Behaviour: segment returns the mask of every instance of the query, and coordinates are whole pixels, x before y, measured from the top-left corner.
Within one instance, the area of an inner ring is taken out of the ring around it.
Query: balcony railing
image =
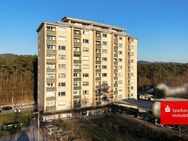
[[[74,51],[74,55],[81,55],[81,51]]]
[[[54,106],[47,106],[46,109],[47,112],[52,112],[56,111],[56,107]]]
[[[56,59],[46,59],[46,62],[49,63],[55,63],[56,61]]]
[[[46,44],[55,45],[56,44],[56,40],[51,40],[47,39],[46,42]]]
[[[81,86],[74,86],[73,89],[76,90],[81,90]]]
[[[81,72],[81,69],[74,69],[74,72]]]
[[[79,76],[78,78],[74,78],[74,81],[81,81],[81,78]]]
[[[49,35],[57,36],[56,35],[56,31],[48,30],[46,30],[46,34]]]
[[[81,43],[79,42],[74,42],[74,46],[76,47],[80,47],[81,45]]]
[[[46,50],[46,53],[52,54],[56,54],[56,50]]]
[[[56,87],[46,87],[46,91],[56,91]]]
[[[81,60],[74,60],[75,65],[76,64],[80,64],[81,62]]]

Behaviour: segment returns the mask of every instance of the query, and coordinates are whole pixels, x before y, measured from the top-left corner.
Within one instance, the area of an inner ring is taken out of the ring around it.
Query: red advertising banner
[[[161,101],[160,114],[160,116],[161,124],[176,125],[184,125],[188,124],[188,101]]]

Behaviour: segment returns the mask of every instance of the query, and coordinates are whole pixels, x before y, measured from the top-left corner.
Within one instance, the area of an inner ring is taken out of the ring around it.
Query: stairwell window
[[[90,43],[89,42],[89,40],[87,39],[83,39],[83,43],[86,44]]]
[[[58,96],[65,96],[65,92],[58,92]]]

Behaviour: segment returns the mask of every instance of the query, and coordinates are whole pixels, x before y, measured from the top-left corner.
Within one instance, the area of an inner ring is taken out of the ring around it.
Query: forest
[[[0,105],[11,104],[22,103],[33,102],[36,97],[36,85],[37,83],[35,85],[34,81],[37,77],[36,78],[37,71],[36,73],[37,67],[37,58],[36,56],[7,54],[1,54],[0,57]]]
[[[37,56],[27,55],[2,54],[0,56],[0,105],[32,102],[36,100],[37,90]],[[140,88],[148,86],[150,86],[154,87],[161,82],[164,82],[169,85],[174,86],[183,85],[181,84],[187,83],[188,79],[188,62],[187,64],[175,63],[166,63],[158,62],[154,63],[142,61],[138,61],[138,87]]]

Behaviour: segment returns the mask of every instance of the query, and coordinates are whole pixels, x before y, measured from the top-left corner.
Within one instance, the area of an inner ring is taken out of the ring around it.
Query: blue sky
[[[100,22],[126,28],[127,32],[132,35],[138,37],[138,56],[139,60],[158,61],[188,62],[188,0],[1,0],[0,7],[0,53],[30,54],[37,54],[37,35],[36,30],[41,21],[49,21],[54,22],[59,21],[62,17],[66,16],[78,18]]]

